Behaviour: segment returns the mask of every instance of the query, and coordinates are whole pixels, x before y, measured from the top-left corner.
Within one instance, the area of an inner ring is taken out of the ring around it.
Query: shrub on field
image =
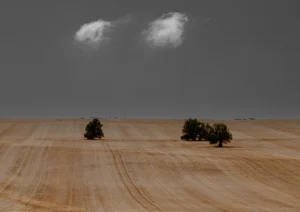
[[[103,136],[104,138],[104,134],[102,130],[102,126],[103,126],[99,120],[95,118],[93,120],[89,122],[86,126],[86,130],[85,128],[86,134],[85,132],[84,137],[88,139],[88,140],[92,140],[96,138],[100,138],[100,140]]]

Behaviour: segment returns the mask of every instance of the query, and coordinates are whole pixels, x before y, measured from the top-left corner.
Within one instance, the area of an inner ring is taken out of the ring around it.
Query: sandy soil
[[[64,212],[113,211],[135,212],[158,211],[172,212],[207,211],[248,212],[267,211],[290,212],[300,211],[300,121],[226,121],[233,133],[234,140],[226,149],[215,148],[206,142],[183,142],[178,139],[181,133],[182,121],[158,120],[103,120],[105,140],[99,141],[87,141],[82,138],[85,126],[88,120],[0,120],[0,211],[60,211]]]

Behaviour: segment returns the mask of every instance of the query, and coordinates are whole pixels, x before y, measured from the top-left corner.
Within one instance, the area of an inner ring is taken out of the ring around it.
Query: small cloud
[[[175,48],[181,45],[183,41],[184,37],[183,38],[185,24],[188,22],[188,18],[185,14],[176,12],[172,12],[163,15],[149,24],[149,28],[145,31],[142,33],[145,35],[145,39],[147,43],[155,47],[161,47],[169,45],[173,46]]]
[[[83,24],[75,34],[74,38],[76,41],[81,43],[85,43],[94,47],[98,46],[101,43],[110,39],[109,37],[105,36],[105,33],[111,30],[114,25],[112,22],[106,21],[99,19],[101,20],[94,21],[89,23]]]

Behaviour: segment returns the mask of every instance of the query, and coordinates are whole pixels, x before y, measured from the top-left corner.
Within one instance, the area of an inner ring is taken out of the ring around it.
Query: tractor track
[[[110,151],[113,157],[116,169],[117,169],[118,174],[127,190],[135,201],[141,206],[148,211],[163,211],[153,203],[148,198],[143,195],[133,182],[130,177],[128,173],[125,165],[121,155],[119,152],[114,152],[107,143],[106,145],[107,147]]]

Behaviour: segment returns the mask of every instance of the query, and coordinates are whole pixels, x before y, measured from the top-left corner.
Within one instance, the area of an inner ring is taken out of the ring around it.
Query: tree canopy
[[[96,138],[100,138],[100,140],[103,136],[104,138],[104,134],[102,130],[102,126],[103,126],[99,120],[95,118],[86,125],[86,130],[85,128],[86,134],[85,132],[84,137],[88,139],[88,140],[92,140]]]
[[[226,124],[222,123],[216,123],[212,125],[210,124],[201,122],[196,119],[189,118],[189,119],[185,121],[182,131],[183,135],[181,137],[182,140],[190,140],[194,141],[199,140],[206,140],[210,142],[210,144],[217,144],[218,142],[218,147],[222,147],[224,142],[225,143],[229,143],[232,139],[232,135],[229,130],[229,129]]]
[[[185,121],[182,131],[183,135],[181,137],[182,140],[190,140],[195,141],[199,136],[199,135],[201,124],[197,119],[193,119],[189,118],[189,119]]]
[[[226,124],[222,123],[214,123],[212,126],[208,127],[208,133],[206,139],[207,140],[211,143],[209,144],[218,144],[218,147],[223,147],[223,143],[228,144],[226,143],[230,143],[232,139],[232,135],[229,129]]]

